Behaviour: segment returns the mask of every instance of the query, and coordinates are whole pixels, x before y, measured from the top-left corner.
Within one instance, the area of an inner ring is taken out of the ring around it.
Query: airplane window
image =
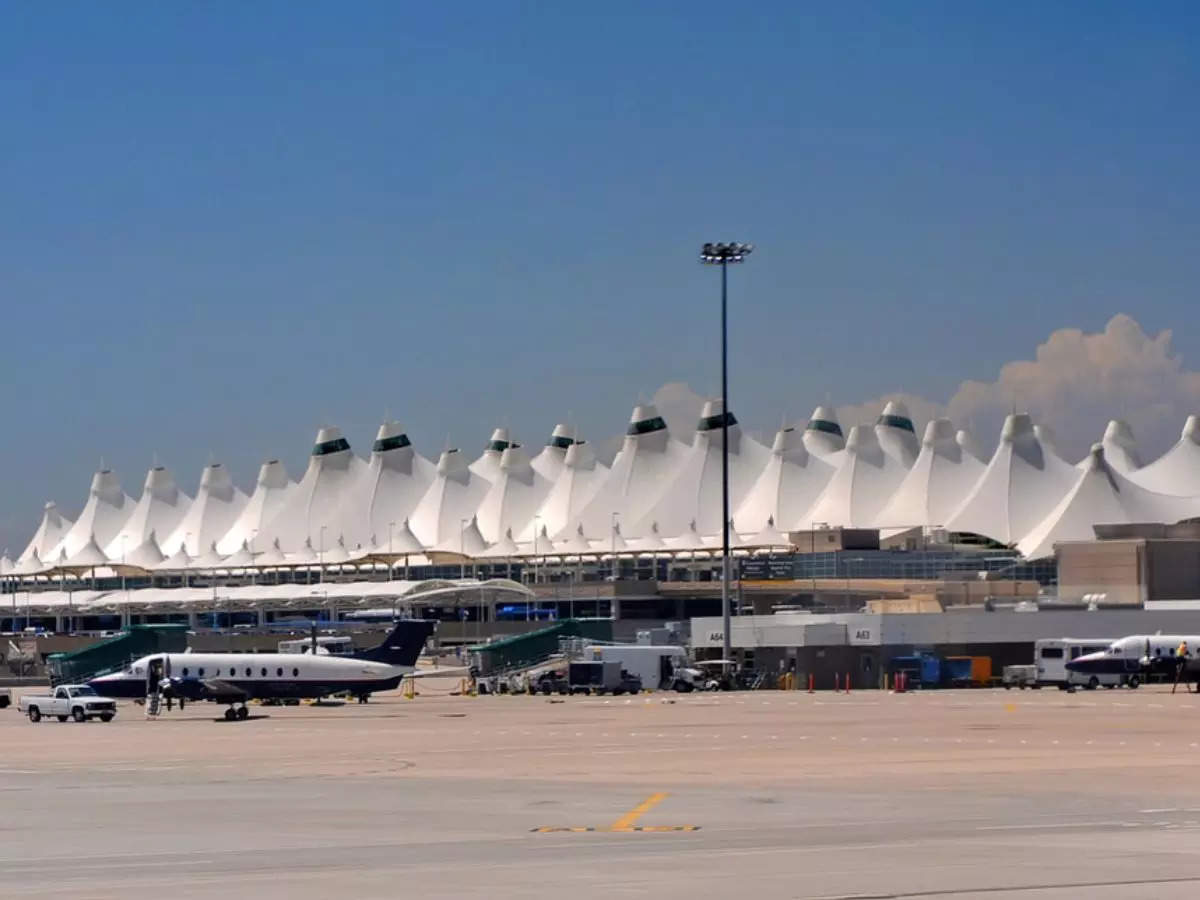
[[[267,674],[267,670],[264,666],[261,670],[261,676],[266,678]]]
[[[283,671],[282,667],[278,667],[280,668],[277,668],[277,674],[278,678],[283,676]]]
[[[185,677],[189,675],[189,668],[185,666],[182,670],[182,673]]]
[[[230,669],[230,676],[235,676],[236,674],[236,670],[233,666]]]
[[[293,677],[298,677],[298,668],[293,668]]]
[[[252,671],[251,667],[246,667],[245,672],[245,673],[247,677],[251,676],[252,672]]]
[[[201,667],[199,668],[198,669],[198,676],[204,676],[205,672],[205,668]]]

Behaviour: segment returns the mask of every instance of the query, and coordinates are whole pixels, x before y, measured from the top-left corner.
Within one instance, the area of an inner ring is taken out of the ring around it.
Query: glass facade
[[[660,415],[652,418],[639,421],[630,424],[626,433],[628,435],[641,435],[659,431],[666,430],[666,423]]]
[[[411,443],[406,434],[401,434],[391,437],[378,439],[374,443],[372,448],[374,452],[384,452],[411,446]]]
[[[319,443],[314,445],[311,456],[322,456],[342,451],[346,451],[350,450],[350,444],[345,437]]]
[[[877,420],[877,425],[884,425],[898,428],[915,433],[915,429],[912,421],[906,417],[893,415],[880,415]]]
[[[811,420],[806,427],[806,430],[823,432],[836,435],[840,437],[843,436],[843,431],[838,423],[825,420]]]
[[[705,417],[700,419],[697,429],[699,431],[706,431],[721,428],[723,421],[728,427],[732,427],[738,423],[732,412],[728,412],[723,415],[717,415]]]

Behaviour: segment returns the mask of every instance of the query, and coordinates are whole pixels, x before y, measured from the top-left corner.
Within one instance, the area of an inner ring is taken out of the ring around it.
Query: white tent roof
[[[574,533],[564,540],[554,543],[554,553],[577,556],[596,554],[598,551],[594,549],[585,536],[581,525],[579,525]]]
[[[276,539],[267,550],[259,554],[255,559],[255,565],[258,567],[278,567],[287,566],[291,564],[287,557],[283,552],[277,539]]]
[[[65,562],[60,565],[64,568],[90,569],[109,565],[110,560],[100,547],[93,536],[79,549],[73,554],[69,556]]]
[[[264,462],[260,468],[254,491],[240,513],[227,532],[217,542],[218,551],[224,553],[234,553],[244,544],[249,544],[252,550],[258,540],[259,536],[268,524],[273,521],[284,506],[291,490],[296,486],[290,479],[283,463],[276,458]]]
[[[98,471],[93,477],[86,505],[78,518],[48,555],[43,553],[43,558],[57,559],[64,553],[69,558],[80,551],[92,538],[101,546],[107,545],[120,531],[134,507],[134,503],[124,492],[116,475],[109,469]]]
[[[1069,462],[1062,454],[1059,450],[1057,436],[1052,426],[1044,423],[1039,423],[1034,425],[1034,433],[1044,449],[1054,457],[1063,462]]]
[[[196,556],[203,548],[210,547],[226,535],[246,505],[248,500],[245,494],[233,484],[227,469],[221,463],[209,463],[202,472],[196,497],[175,529],[162,544],[163,553],[171,554],[181,546],[185,546],[190,555]]]
[[[638,538],[633,538],[626,541],[626,548],[632,551],[647,552],[664,551],[668,549],[666,543],[658,531],[657,526],[652,525],[649,531],[644,535]]]
[[[497,476],[477,507],[477,520],[480,533],[490,543],[497,541],[510,529],[519,533],[533,522],[533,517],[551,489],[552,482],[535,471],[525,450],[519,446],[513,446],[503,451]]]
[[[876,517],[876,525],[883,527],[940,526],[958,509],[985,470],[985,465],[963,449],[957,438],[953,425],[947,418],[931,420],[926,427],[921,450],[912,469],[907,474],[885,507]]]
[[[788,536],[777,528],[773,518],[769,518],[764,527],[755,533],[741,537],[738,542],[741,546],[754,547],[773,547],[788,548],[792,546]]]
[[[449,449],[442,453],[437,465],[434,480],[414,509],[409,519],[410,527],[420,543],[427,547],[438,546],[448,541],[458,541],[461,520],[472,518],[492,482],[473,473],[459,449]]]
[[[875,432],[881,448],[908,468],[912,467],[920,451],[920,445],[916,436],[913,422],[907,408],[901,401],[893,400],[887,402],[875,425]]]
[[[944,523],[949,530],[981,534],[1003,543],[1018,542],[1044,519],[1076,481],[1077,471],[1043,446],[1035,432],[1030,417],[1025,414],[1013,414],[1006,417],[998,447],[982,475],[957,511]]]
[[[1141,468],[1142,464],[1132,429],[1128,423],[1114,419],[1109,422],[1105,430],[1101,444],[1107,465],[1115,471],[1127,476]],[[1084,469],[1092,465],[1092,455],[1090,454],[1077,464],[1077,468]]]
[[[1200,417],[1191,414],[1186,420],[1179,441],[1158,459],[1131,473],[1131,478],[1141,486],[1154,492],[1182,495],[1200,495]]]
[[[170,535],[182,520],[191,503],[191,499],[179,489],[171,472],[164,467],[155,465],[148,471],[144,483],[143,492],[118,534],[104,547],[104,551],[110,558],[119,559],[122,553],[141,546],[151,534]]]
[[[545,447],[531,460],[531,464],[537,473],[552,482],[556,481],[565,466],[565,459],[570,447],[576,442],[576,429],[566,424],[560,423],[555,426]]]
[[[7,552],[0,556],[0,576],[9,576],[15,567],[14,561],[8,556]]]
[[[632,530],[643,531],[655,521],[663,534],[670,535],[683,533],[692,523],[702,535],[722,531],[722,406],[720,400],[709,400],[704,405],[693,441],[670,484],[653,506],[631,525]],[[730,513],[744,500],[771,456],[771,451],[743,433],[733,414],[729,412],[727,429],[729,443],[728,462]]]
[[[216,551],[215,541],[209,543],[209,547],[206,552],[190,561],[188,568],[202,570],[208,570],[222,568],[224,567],[224,556]]]
[[[1024,535],[1018,544],[1019,551],[1028,558],[1035,559],[1052,555],[1056,542],[1094,539],[1093,524],[1126,524],[1136,522],[1172,522],[1200,512],[1200,498],[1182,498],[1152,493],[1134,483],[1108,464],[1103,445],[1098,443],[1093,446],[1083,466],[1076,474],[1075,483],[1039,524]]]
[[[331,546],[327,546],[322,550],[318,545],[318,561],[325,565],[334,565],[344,563],[350,560],[351,556],[346,546],[344,539],[340,535],[336,542]]]
[[[762,529],[772,520],[794,530],[807,527],[805,516],[833,475],[835,469],[829,457],[819,456],[809,451],[805,445],[802,433],[788,426],[777,433],[765,465],[733,516],[739,527],[752,530]]]
[[[502,426],[494,429],[491,437],[483,452],[470,466],[471,474],[489,481],[493,481],[498,477],[502,453],[510,447],[520,445],[510,441],[508,430]]]
[[[509,559],[523,555],[522,550],[513,539],[510,528],[501,539],[487,548],[479,554],[477,558],[488,559]]]
[[[389,525],[389,529],[383,535],[373,535],[373,548],[376,553],[401,554],[411,554],[422,553],[424,549],[410,527],[409,520],[406,518],[394,526]]]
[[[326,528],[328,541],[347,531],[342,515],[344,501],[365,469],[365,464],[352,451],[349,443],[337,427],[323,427],[318,432],[305,474],[301,480],[288,494],[279,511],[257,538],[260,543],[279,539],[282,549],[288,553],[299,551],[307,540],[319,543],[321,528]]]
[[[192,560],[185,548],[181,545],[173,554],[166,558],[160,563],[154,567],[156,571],[181,571],[189,568]]]
[[[596,494],[610,470],[597,461],[590,445],[585,441],[576,441],[567,449],[561,471],[532,519],[521,533],[521,540],[532,540],[534,521],[539,521],[549,534],[557,536],[568,532],[568,524],[577,521],[587,504]]]
[[[845,439],[835,411],[832,407],[821,405],[814,410],[806,427],[803,437],[804,446],[811,453],[820,457],[827,457],[838,453],[845,447]]]
[[[368,543],[373,534],[380,541],[394,522],[396,526],[410,516],[436,476],[436,465],[416,452],[400,422],[388,421],[380,426],[364,473],[347,493],[342,514],[346,541],[351,545]]]
[[[29,555],[19,559],[10,573],[15,576],[30,576],[40,574],[47,571],[50,567],[42,561],[39,552],[35,549]]]
[[[22,553],[17,558],[18,563],[34,556],[45,557],[58,546],[71,527],[73,523],[60,514],[55,502],[47,502],[44,507],[42,519],[33,537]]]
[[[836,470],[818,499],[805,515],[808,521],[796,524],[809,529],[816,523],[848,527],[870,527],[883,507],[908,474],[908,469],[900,459],[884,451],[880,445],[876,427],[853,426]]]
[[[256,559],[247,541],[238,550],[224,558],[222,562],[222,568],[231,569],[241,569],[253,567],[257,565]]]
[[[478,556],[486,550],[487,544],[480,532],[477,520],[473,515],[468,523],[464,524],[460,522],[455,533],[433,549],[444,553],[461,554],[470,557]]]
[[[144,569],[148,571],[155,568],[164,560],[164,556],[158,544],[156,533],[152,531],[140,545],[125,553],[123,557],[119,557],[113,562]]]
[[[978,443],[971,433],[965,429],[959,429],[955,436],[956,443],[963,449],[963,451],[983,463],[988,461]]]
[[[608,535],[614,511],[631,527],[659,498],[680,466],[687,452],[686,446],[674,440],[665,422],[653,405],[648,404],[635,407],[620,451],[591,499],[566,527],[573,531],[577,524],[583,524],[586,535]]]

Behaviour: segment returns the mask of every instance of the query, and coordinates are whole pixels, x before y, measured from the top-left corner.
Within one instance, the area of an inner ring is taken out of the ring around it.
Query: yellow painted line
[[[633,830],[633,826],[640,817],[660,803],[667,797],[667,793],[659,792],[652,795],[612,824],[608,830],[616,832]]]

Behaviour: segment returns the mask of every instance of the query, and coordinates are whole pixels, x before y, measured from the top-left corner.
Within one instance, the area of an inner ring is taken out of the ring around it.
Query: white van
[[[1037,684],[1051,685],[1063,690],[1073,686],[1081,686],[1091,690],[1102,685],[1111,688],[1129,683],[1129,686],[1136,687],[1137,681],[1131,681],[1128,674],[1097,674],[1069,673],[1065,667],[1067,662],[1082,655],[1105,650],[1113,643],[1113,639],[1083,639],[1062,638],[1058,639],[1043,639],[1035,641],[1034,661],[1037,668]]]

